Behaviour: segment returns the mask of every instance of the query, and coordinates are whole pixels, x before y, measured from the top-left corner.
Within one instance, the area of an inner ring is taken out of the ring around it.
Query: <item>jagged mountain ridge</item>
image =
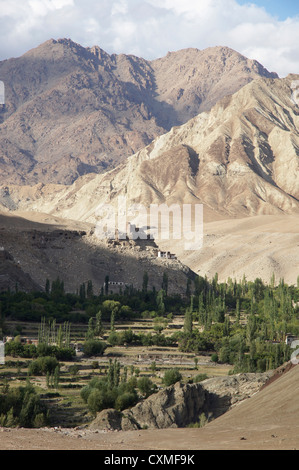
[[[68,39],[47,41],[18,58],[0,62],[0,79],[5,83],[6,105],[0,111],[0,183],[26,184],[49,183],[71,184],[80,176],[91,173],[100,173],[112,168],[176,125],[181,125],[200,112],[209,110],[219,99],[238,90],[247,83],[258,77],[276,77],[276,73],[270,73],[259,63],[248,59],[229,48],[217,47],[204,50],[190,49],[169,53],[165,58],[149,61],[133,56],[108,54],[98,47],[85,48]]]
[[[233,95],[218,102],[210,112],[200,114],[186,123],[155,139],[151,144],[127,159],[128,160],[113,170],[102,175],[88,175],[79,179],[71,186],[47,186],[39,185],[30,188],[13,186],[6,188],[6,196],[2,194],[0,201],[4,206],[23,210],[27,209],[51,213],[67,218],[94,222],[96,206],[100,203],[118,204],[118,196],[125,196],[129,204],[138,203],[148,206],[153,203],[202,203],[204,208],[224,217],[243,217],[264,214],[298,213],[299,207],[299,184],[298,179],[299,159],[299,108],[290,100],[293,77],[282,79],[261,79],[253,81]]]

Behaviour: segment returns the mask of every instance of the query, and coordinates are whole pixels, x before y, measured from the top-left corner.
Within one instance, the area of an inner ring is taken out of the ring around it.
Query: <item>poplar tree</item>
[[[148,286],[149,277],[147,272],[145,272],[143,276],[142,290],[145,294],[147,292]]]
[[[184,332],[189,335],[191,335],[193,328],[193,296],[191,296],[191,301],[190,306],[186,309],[185,313],[184,326]]]
[[[103,332],[102,317],[102,312],[100,309],[99,311],[96,315],[95,328],[95,335],[97,336],[101,336]]]

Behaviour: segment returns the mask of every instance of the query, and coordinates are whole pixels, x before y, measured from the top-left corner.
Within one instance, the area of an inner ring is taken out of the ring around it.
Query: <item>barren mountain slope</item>
[[[14,181],[18,184],[44,182],[62,182],[70,185],[79,175],[91,172],[101,172],[113,162],[136,151],[148,143],[157,135],[164,131],[148,113],[137,90],[135,94],[129,88],[127,84],[117,79],[113,72],[115,60],[99,48],[87,49],[69,40],[50,40],[19,58],[6,61],[0,63],[0,77],[5,82],[6,104],[1,116],[3,122],[1,126],[1,181]]]
[[[5,248],[5,252],[0,251],[0,287],[6,288],[8,282],[13,290],[17,283],[23,290],[28,290],[44,288],[46,279],[52,281],[59,277],[63,280],[67,292],[75,292],[81,285],[91,279],[95,293],[99,293],[108,274],[110,281],[122,282],[141,289],[144,275],[147,271],[149,279],[148,284],[151,289],[154,285],[157,290],[161,288],[164,273],[167,272],[169,280],[169,292],[185,293],[188,278],[192,279],[194,275],[190,269],[177,260],[166,260],[158,259],[156,255],[157,248],[155,242],[151,241],[135,242],[131,241],[115,242],[108,243],[95,237],[92,225],[69,220],[65,221],[45,214],[24,214],[8,215],[0,213],[0,248]],[[15,261],[2,261],[2,255],[6,252],[10,253]]]
[[[210,110],[221,98],[232,94],[253,79],[259,77],[278,78],[277,74],[268,72],[261,64],[254,60],[250,60],[227,47],[218,46],[208,48],[204,50],[190,49],[169,53],[164,57],[151,62],[156,81],[158,101],[172,106],[176,110],[177,122],[171,117],[169,122],[173,125],[183,124],[201,112]]]
[[[8,252],[0,245],[0,292],[9,290],[14,291],[16,287],[20,290],[25,291],[35,291],[40,289],[40,286],[26,273],[21,269],[19,262],[16,262],[12,255]]]
[[[20,188],[12,185],[1,190],[0,203],[11,209],[33,210],[51,213],[67,218],[92,222],[96,220],[95,211],[99,203],[107,203],[117,206],[119,196],[126,197],[128,204],[141,203],[147,207],[154,203],[203,203],[205,211],[213,212],[222,218],[250,216],[262,214],[288,214],[297,213],[299,209],[298,155],[299,151],[299,108],[291,101],[293,76],[285,79],[260,79],[252,82],[230,97],[225,98],[215,105],[209,113],[202,113],[181,126],[172,128],[170,132],[155,139],[151,144],[127,159],[127,161],[113,170],[102,175],[88,175],[79,179],[71,186],[58,185],[54,186],[41,185]]]
[[[246,275],[247,280],[253,281],[258,277],[269,283],[274,272],[276,282],[283,278],[287,284],[296,284],[299,271],[299,225],[298,216],[286,215],[262,215],[238,219],[220,220],[204,223],[203,249],[192,251],[185,251],[183,240],[159,241],[160,249],[170,249],[191,269],[200,276],[207,276],[210,280],[217,272],[220,281],[226,281],[230,278],[240,280]]]
[[[170,132],[160,137],[113,170],[102,175],[87,175],[78,179],[72,186],[55,185],[15,186],[1,187],[0,192],[0,203],[10,210],[30,210],[52,214],[59,217],[96,223],[99,215],[96,211],[100,203],[112,204],[118,211],[118,196],[126,197],[128,207],[134,203],[140,203],[147,207],[153,203],[181,204],[186,203],[203,204],[204,214],[204,245],[201,250],[185,251],[183,240],[159,240],[160,247],[176,253],[181,261],[197,273],[211,277],[217,272],[221,279],[234,278],[241,279],[244,273],[250,279],[260,277],[268,282],[273,272],[290,283],[295,283],[299,272],[297,215],[299,208],[298,152],[299,144],[298,127],[299,117],[298,107],[291,101],[293,76],[283,79],[262,79],[252,82],[230,97],[225,98],[214,106],[209,113],[202,113],[182,126],[173,128]]]
[[[261,76],[276,77],[256,62],[247,59],[229,48],[213,48],[202,51],[191,49],[169,54],[164,58],[152,62],[133,56],[109,54],[97,47],[85,48],[67,39],[48,41],[18,58],[0,62],[0,79],[5,83],[6,105],[0,107],[0,182],[21,184],[52,183],[72,184],[81,174],[99,173],[111,168],[148,144],[157,136],[169,130],[171,126],[181,124],[213,104],[228,93],[234,92],[253,79]]]

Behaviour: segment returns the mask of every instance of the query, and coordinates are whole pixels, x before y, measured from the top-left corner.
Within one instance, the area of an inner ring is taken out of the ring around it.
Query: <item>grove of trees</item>
[[[160,289],[150,288],[148,274],[144,273],[141,291],[127,286],[122,292],[111,294],[105,287],[96,293],[91,281],[80,286],[76,293],[65,293],[63,280],[57,279],[51,283],[47,280],[44,291],[27,293],[17,290],[0,293],[0,338],[10,334],[16,338],[5,344],[5,354],[15,357],[31,358],[29,375],[46,375],[48,384],[59,383],[59,361],[73,360],[75,353],[72,343],[72,326],[85,325],[85,337],[83,341],[83,354],[87,357],[103,355],[108,346],[165,346],[196,355],[210,354],[212,361],[231,365],[231,373],[248,372],[262,372],[276,368],[290,359],[292,349],[285,341],[287,333],[299,337],[299,285],[287,285],[282,278],[277,283],[274,276],[267,283],[258,278],[249,282],[245,276],[239,281],[229,279],[225,282],[219,282],[217,274],[210,281],[206,277],[196,276],[187,280],[185,295],[171,294],[169,278],[166,271]],[[150,378],[131,373],[125,368],[121,371],[119,362],[111,360],[106,375],[91,379],[88,385],[82,388],[81,396],[91,412],[95,413],[107,407],[113,407],[120,411],[137,403],[140,397],[146,397],[155,392],[156,388]],[[46,413],[32,387],[28,385],[24,387],[11,389],[3,387],[0,398],[0,423],[14,423],[31,426],[46,422]],[[24,322],[39,322],[38,337],[39,345],[24,344],[19,340],[23,330],[19,323]],[[152,332],[137,333],[131,328],[118,330],[119,323],[141,319],[152,320]],[[163,377],[163,384],[167,386],[183,379],[178,369],[172,369]],[[172,328],[172,323],[176,316],[184,317],[182,329]],[[15,320],[13,331],[8,323]],[[203,375],[199,374],[196,380],[203,380]]]

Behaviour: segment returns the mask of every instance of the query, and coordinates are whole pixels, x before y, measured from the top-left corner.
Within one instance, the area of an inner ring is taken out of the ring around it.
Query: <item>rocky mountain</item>
[[[288,283],[295,283],[298,275],[298,227],[297,216],[299,208],[298,157],[299,141],[299,108],[292,100],[292,85],[297,76],[290,76],[284,79],[259,79],[253,81],[234,94],[221,100],[208,112],[203,112],[183,125],[172,128],[170,132],[158,137],[146,147],[130,157],[116,168],[102,175],[89,174],[77,179],[72,186],[39,184],[34,186],[5,185],[0,188],[0,203],[6,210],[33,211],[67,219],[78,220],[94,224],[99,221],[98,204],[107,203],[118,209],[118,196],[126,197],[128,206],[139,202],[146,207],[153,203],[181,204],[186,203],[203,204],[204,220],[204,249],[186,253],[180,240],[170,239],[159,241],[159,246],[176,254],[181,261],[195,272],[212,278],[217,271],[220,278],[225,280],[229,277],[242,278],[245,273],[249,279],[259,277],[268,282],[274,271],[278,279],[283,276]]]
[[[147,145],[155,138],[170,130],[172,126],[181,125],[201,112],[209,110],[221,98],[238,90],[247,83],[258,77],[277,77],[276,73],[270,73],[257,62],[253,61],[226,47],[217,47],[204,50],[190,49],[169,53],[165,58],[149,61],[133,56],[108,54],[98,47],[85,48],[68,39],[48,41],[18,58],[14,58],[0,62],[0,79],[5,83],[5,106],[0,107],[0,184],[27,184],[48,183],[71,184],[80,176],[91,173],[100,173],[112,168]]]
[[[10,185],[2,188],[0,203],[9,209],[32,210],[51,213],[64,218],[87,221],[93,223],[97,220],[96,209],[100,203],[108,203],[117,207],[119,195],[125,197],[128,204],[140,203],[147,207],[154,203],[181,204],[185,203],[204,204],[204,210],[223,218],[252,216],[262,214],[296,214],[299,209],[299,183],[298,179],[299,161],[299,107],[291,101],[293,76],[285,79],[259,79],[253,81],[234,94],[221,100],[208,112],[203,112],[186,123],[155,139],[152,143],[129,158],[116,168],[102,175],[88,175],[79,179],[71,186],[38,185],[31,187]]]
[[[0,71],[7,69],[21,60],[29,78],[34,68],[26,69],[26,61],[39,57],[42,48],[47,79],[39,81],[30,91],[28,82],[21,94],[7,92],[7,116],[1,126],[1,139],[8,130],[11,140],[7,138],[0,151],[5,152],[5,145],[15,139],[25,146],[28,126],[21,131],[15,118],[28,111],[33,120],[31,130],[39,127],[41,131],[32,148],[32,156],[37,147],[50,153],[32,166],[32,173],[24,171],[22,155],[15,160],[0,157],[2,184],[0,188],[0,207],[2,212],[20,214],[27,212],[27,219],[35,212],[36,220],[42,220],[44,213],[56,218],[79,221],[92,227],[99,221],[98,206],[106,202],[118,209],[118,196],[126,197],[128,206],[139,202],[146,207],[154,203],[181,204],[185,203],[204,204],[204,249],[189,252],[184,249],[180,240],[158,240],[159,248],[175,253],[180,261],[194,272],[212,278],[216,271],[224,281],[229,277],[242,278],[244,273],[250,279],[260,277],[268,282],[274,271],[278,279],[282,276],[288,283],[295,283],[298,275],[298,228],[297,217],[299,206],[298,160],[299,139],[298,130],[299,110],[293,98],[293,85],[299,77],[295,75],[282,79],[272,77],[256,63],[249,63],[246,59],[227,48],[214,48],[204,51],[190,50],[173,53],[150,63],[131,56],[110,56],[97,48],[87,49],[65,40],[48,42],[19,59],[12,59],[1,64]],[[112,129],[107,121],[117,109],[119,115],[133,109],[131,105],[122,109],[103,99],[108,89],[101,87],[102,101],[96,101],[98,108],[91,112],[84,106],[86,95],[94,107],[91,96],[97,96],[93,84],[100,73],[108,77],[106,83],[111,85],[111,97],[118,100],[120,96],[115,90],[114,83],[122,89],[127,100],[129,88],[135,98],[133,126],[136,131],[138,101],[151,108],[151,117],[149,121],[140,120],[148,133],[153,122],[157,128],[147,138],[150,143],[130,156],[117,150],[122,162],[114,168],[117,160],[111,161],[111,169],[85,168],[83,177],[62,159],[64,145],[73,145],[74,141],[67,130],[76,126],[77,118],[83,123],[75,146],[77,151],[84,136],[83,127],[90,129],[88,119],[92,116],[98,121],[105,113],[107,137]],[[57,89],[61,90],[60,98],[73,94],[69,74],[70,62],[94,80],[78,91],[83,101],[71,100],[67,119],[64,106],[61,113],[48,105],[43,108],[43,99]],[[236,85],[234,78],[242,76],[245,82],[235,93],[227,95]],[[56,184],[63,172],[67,176],[67,184]],[[248,78],[247,72],[258,74],[266,77],[256,79]],[[190,118],[185,124],[173,126],[168,133],[163,131],[174,124]],[[39,173],[40,165],[48,165],[49,172]],[[64,133],[59,135],[61,122],[64,122]],[[35,111],[38,102],[40,107],[39,119]],[[218,100],[221,87],[224,97]],[[62,135],[57,142],[51,137]],[[185,90],[176,95],[174,90]],[[192,80],[191,65],[195,71]],[[156,132],[160,135],[151,141]],[[104,174],[94,174],[105,169]],[[49,178],[53,183],[44,184]],[[196,100],[193,93],[202,98]],[[170,115],[173,121],[166,122]],[[223,70],[218,76],[216,70]],[[17,96],[23,98],[17,103]],[[56,162],[60,169],[56,171]]]
[[[104,188],[110,185],[112,190],[105,199],[111,203],[120,195],[125,195],[130,203],[141,203],[147,206],[153,203],[201,203],[207,208],[219,214],[231,217],[250,216],[260,214],[297,213],[299,208],[298,152],[299,146],[299,109],[291,100],[293,78],[285,79],[260,79],[252,82],[233,95],[218,102],[210,112],[200,114],[183,125],[158,138],[147,147],[128,159],[126,164],[101,177],[97,177],[82,187],[86,191],[88,186],[97,188],[102,193],[101,202],[105,196]]]

